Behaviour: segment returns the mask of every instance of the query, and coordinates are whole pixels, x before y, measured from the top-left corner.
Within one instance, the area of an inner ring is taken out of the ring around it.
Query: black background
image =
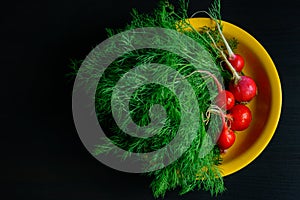
[[[4,169],[1,176],[0,199],[76,199],[107,200],[118,199],[153,199],[149,186],[151,179],[142,175],[119,172],[103,165],[90,155],[80,141],[73,123],[71,105],[72,82],[65,77],[69,70],[70,59],[84,59],[91,49],[107,38],[104,28],[120,28],[130,21],[130,9],[135,8],[142,12],[149,12],[156,6],[158,1],[122,0],[101,1],[97,0],[51,0],[37,1],[30,0],[26,1],[8,1],[0,5],[0,56],[1,70],[0,74],[1,96],[1,165]],[[223,19],[241,27],[254,36],[267,50],[275,63],[281,79],[283,92],[283,104],[281,118],[275,135],[263,153],[247,167],[236,173],[225,178],[227,191],[217,198],[222,199],[297,199],[300,195],[300,167],[299,134],[300,121],[298,116],[300,95],[299,82],[300,65],[299,58],[299,2],[295,0],[291,1],[254,0],[250,1],[227,0],[222,2],[222,13]],[[202,191],[195,191],[179,197],[176,190],[167,193],[165,199],[171,200],[182,199],[211,199],[210,195]],[[198,10],[206,10],[210,4],[211,0],[190,0],[190,14]]]

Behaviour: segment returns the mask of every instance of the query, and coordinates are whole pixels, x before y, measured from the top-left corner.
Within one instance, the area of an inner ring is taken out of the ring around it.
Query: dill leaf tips
[[[115,145],[130,152],[124,155],[124,159],[132,153],[140,153],[156,151],[169,143],[175,136],[182,117],[182,108],[178,99],[171,91],[164,87],[160,87],[156,84],[149,84],[141,87],[132,94],[129,101],[129,105],[130,115],[134,122],[140,126],[146,126],[154,119],[149,116],[149,109],[154,105],[159,104],[164,108],[167,114],[167,118],[161,132],[156,135],[149,138],[141,138],[129,136],[123,132],[121,128],[114,122],[111,109],[111,98],[113,95],[122,96],[121,92],[128,89],[124,86],[118,94],[113,93],[113,89],[120,77],[125,74],[135,66],[144,65],[148,63],[156,63],[166,65],[179,72],[186,77],[196,70],[192,64],[188,63],[186,59],[165,50],[148,48],[148,49],[135,50],[127,53],[113,62],[105,72],[98,85],[95,97],[95,107],[99,123],[108,134],[110,141]],[[154,197],[163,197],[168,190],[172,190],[176,188],[180,188],[180,195],[198,189],[208,191],[213,195],[217,195],[225,190],[223,179],[218,166],[221,162],[220,152],[216,146],[209,151],[205,156],[201,156],[201,146],[206,146],[204,138],[207,136],[207,126],[205,123],[204,115],[211,103],[212,95],[217,95],[217,92],[211,94],[208,90],[207,85],[209,81],[198,74],[195,74],[185,79],[191,84],[198,101],[200,113],[199,120],[199,128],[196,132],[196,136],[187,150],[183,153],[181,157],[165,167],[147,173],[153,180],[150,186],[152,189]],[[167,1],[161,1],[158,8],[151,14],[142,14],[135,10],[132,11],[132,21],[122,30],[117,30],[107,29],[108,36],[112,36],[123,31],[146,27],[158,27],[177,31],[182,33],[196,41],[205,51],[201,52],[198,52],[199,56],[193,59],[199,60],[199,67],[205,70],[222,69],[218,61],[219,55],[210,43],[207,35],[194,30],[190,31],[185,30],[191,25],[187,22],[188,16],[187,12],[188,6],[187,1],[179,0],[179,8],[177,9]],[[103,145],[95,147],[94,155],[116,151],[109,141]],[[215,0],[208,12],[216,19],[221,19],[220,10],[220,0]],[[189,52],[185,52],[185,48],[184,43],[179,42],[172,44],[170,48],[179,49],[184,55],[189,55]],[[155,158],[158,160],[152,160],[147,168],[155,167],[163,162],[164,156],[172,156],[170,155],[162,155],[162,158]],[[131,41],[130,38],[124,38],[118,42],[126,46],[131,46],[135,41]],[[187,128],[185,131],[186,135],[182,139],[183,144],[191,133],[192,129]],[[211,32],[213,37],[218,41],[219,36],[214,29],[207,28]],[[212,59],[214,63],[208,64],[206,63],[205,57]],[[217,131],[219,127],[218,123],[214,124],[210,123]],[[157,42],[159,45],[160,40],[154,37],[153,43]],[[126,127],[128,124],[125,120],[122,126]],[[231,41],[232,46],[236,45],[235,40]],[[165,74],[155,74],[156,77]],[[154,131],[149,129],[149,135]],[[191,103],[187,101],[182,104],[187,104]],[[178,150],[180,151],[181,146],[179,145]],[[174,37],[172,34],[167,36]],[[132,82],[136,81],[133,77]],[[204,55],[205,52],[209,53]]]

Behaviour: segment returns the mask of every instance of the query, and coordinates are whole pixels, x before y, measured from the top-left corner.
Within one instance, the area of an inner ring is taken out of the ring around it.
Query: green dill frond
[[[208,11],[209,11],[209,13],[214,19],[221,20],[221,4],[220,0],[215,0],[212,4]]]
[[[239,43],[237,39],[235,38],[230,38],[228,39],[227,40],[227,41],[230,47],[234,52],[235,48],[236,50]]]
[[[221,42],[219,34],[216,29],[205,27],[199,32],[193,29],[187,20],[188,1],[179,0],[179,8],[177,9],[167,1],[161,1],[158,8],[154,10],[152,14],[143,14],[134,9],[131,14],[132,21],[121,30],[106,29],[109,37],[124,31],[147,27],[159,27],[174,30],[190,37],[208,52],[213,63],[208,65],[202,57],[201,52],[194,59],[198,60],[199,65],[197,69],[183,57],[161,49],[143,49],[127,52],[110,64],[103,74],[98,83],[95,98],[95,109],[99,123],[109,139],[105,139],[102,145],[95,146],[94,155],[107,154],[116,151],[115,145],[127,151],[121,159],[129,158],[132,153],[143,153],[155,151],[169,144],[176,135],[182,116],[183,107],[189,107],[192,102],[178,102],[184,94],[175,95],[169,88],[156,84],[147,84],[140,87],[132,93],[128,101],[130,105],[119,105],[129,107],[130,116],[134,123],[140,127],[148,126],[155,117],[149,115],[149,110],[155,105],[159,104],[166,112],[167,117],[159,133],[153,128],[146,129],[146,133],[153,136],[146,138],[135,137],[124,132],[129,124],[127,120],[122,121],[119,125],[114,119],[111,106],[111,98],[128,98],[123,94],[129,91],[128,85],[119,85],[120,89],[116,91],[113,90],[120,79],[135,66],[141,66],[151,63],[164,64],[175,70],[184,77],[199,69],[208,70],[218,70],[223,77],[229,77],[229,73],[222,70],[218,51],[213,47],[207,34],[207,30],[216,42]],[[213,79],[204,78],[199,74],[195,74],[186,78],[194,91],[200,112],[199,125],[196,136],[189,147],[180,158],[164,168],[147,173],[153,180],[150,186],[153,192],[154,198],[163,197],[168,190],[180,188],[180,195],[196,189],[202,189],[208,191],[213,195],[219,194],[225,190],[223,179],[218,167],[221,162],[219,149],[215,147],[206,155],[202,157],[201,146],[210,145],[205,139],[208,133],[204,116],[211,103],[211,99],[217,95],[217,91],[210,93],[206,85],[214,85]],[[86,61],[87,66],[91,63],[91,68],[87,67],[85,72],[86,77],[81,77],[85,85],[89,85],[89,78],[94,80],[100,72],[92,66],[94,59]],[[216,19],[221,19],[220,10],[220,0],[215,0],[208,12]],[[189,56],[189,52],[185,51],[187,45],[179,40],[176,44],[171,44],[170,48],[179,49],[183,55]],[[155,157],[146,168],[151,169],[161,165],[163,157],[168,155],[164,155]],[[134,45],[136,41],[124,37],[118,42],[125,47]],[[219,120],[211,120],[209,124],[217,133],[220,127]],[[128,82],[137,85],[141,82],[139,77],[128,78]],[[188,134],[192,132],[192,128],[187,127],[185,131],[187,135],[182,138],[183,144],[187,140]],[[72,62],[74,73],[78,73],[78,62]],[[153,43],[163,43],[160,37],[153,38]],[[231,47],[236,47],[237,43],[234,39],[230,40]],[[117,44],[106,51],[118,51]],[[114,113],[117,117],[122,115],[121,109]],[[158,77],[166,75],[157,73],[152,76]],[[185,147],[179,145],[179,151]],[[174,86],[178,80],[174,78]],[[173,38],[174,35],[167,35]]]
[[[67,74],[66,73],[67,78],[73,79],[75,78],[77,74],[81,64],[82,64],[82,60],[72,59],[70,61],[69,67],[71,71]]]

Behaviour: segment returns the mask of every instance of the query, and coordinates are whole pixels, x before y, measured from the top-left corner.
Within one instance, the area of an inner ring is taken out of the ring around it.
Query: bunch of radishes
[[[227,50],[227,54],[224,53],[217,45],[211,36],[209,35],[214,45],[219,51],[222,57],[225,62],[225,69],[230,71],[232,75],[232,79],[228,86],[228,90],[222,89],[219,83],[217,84],[219,93],[216,98],[216,104],[218,108],[223,108],[225,111],[225,113],[220,111],[223,109],[218,109],[222,117],[223,126],[217,142],[220,149],[223,152],[234,144],[236,136],[234,131],[242,131],[248,128],[252,119],[252,115],[250,109],[245,105],[250,101],[257,95],[257,88],[256,84],[252,78],[240,74],[244,66],[244,60],[242,56],[233,52],[230,47],[224,36],[217,21],[217,27],[225,46]]]

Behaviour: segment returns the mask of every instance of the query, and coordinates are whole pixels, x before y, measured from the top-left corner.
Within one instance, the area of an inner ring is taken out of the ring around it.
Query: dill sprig
[[[122,158],[125,159],[129,156],[131,152],[142,153],[158,150],[168,144],[175,137],[182,116],[181,115],[182,108],[179,104],[178,98],[169,89],[156,84],[148,84],[141,87],[132,94],[129,100],[129,109],[132,120],[139,126],[147,126],[151,121],[153,116],[149,116],[148,112],[151,107],[156,104],[162,105],[167,114],[167,118],[160,132],[153,136],[148,138],[141,138],[132,136],[127,134],[123,131],[129,123],[125,120],[119,128],[113,118],[111,104],[111,99],[113,95],[117,98],[123,98],[123,92],[113,93],[113,89],[120,78],[135,66],[139,66],[149,63],[156,63],[166,65],[174,69],[184,76],[187,76],[196,70],[195,67],[182,57],[161,49],[141,49],[128,52],[117,59],[106,69],[101,78],[97,87],[95,98],[95,107],[99,123],[109,138],[109,142],[96,146],[93,154],[97,155],[116,151],[115,145],[127,151]],[[225,190],[223,179],[218,166],[221,162],[220,152],[216,145],[206,156],[201,156],[201,146],[208,145],[204,139],[207,134],[207,127],[205,113],[208,109],[211,103],[211,99],[218,94],[216,90],[214,95],[208,91],[207,84],[213,84],[213,80],[209,79],[205,79],[200,75],[196,73],[186,79],[191,85],[196,95],[201,114],[199,117],[199,129],[195,138],[188,149],[180,158],[169,165],[158,170],[147,173],[153,180],[151,186],[154,197],[163,197],[168,190],[180,188],[180,194],[184,194],[196,189],[200,189],[208,191],[213,195],[217,195]],[[217,68],[222,72],[222,76],[226,76],[226,72],[222,71],[220,64],[218,51],[213,47],[206,33],[208,30],[216,42],[220,41],[220,36],[215,29],[206,27],[199,32],[192,28],[188,21],[188,17],[187,13],[188,5],[187,1],[180,0],[178,11],[167,1],[161,1],[158,8],[154,10],[152,14],[146,14],[140,13],[136,10],[132,10],[132,21],[122,29],[117,30],[107,29],[108,36],[112,36],[123,31],[147,27],[160,27],[178,31],[190,37],[210,53],[208,55],[214,61],[213,65],[208,65],[199,57],[199,68],[205,70],[214,70]],[[209,10],[210,15],[217,19],[221,19],[220,10],[220,1],[216,0]],[[162,162],[164,155],[157,157],[149,163],[148,169],[154,168]],[[181,50],[183,55],[189,55],[184,50],[186,45],[179,41],[171,47]],[[131,46],[138,41],[133,41],[128,38],[123,38],[119,43],[125,46]],[[218,132],[220,125],[218,120],[211,120],[209,124]],[[97,69],[87,68],[85,73],[92,77],[97,73]],[[156,37],[153,42],[158,44],[162,42],[160,37]],[[128,81],[137,84],[139,80],[138,78],[133,78]],[[150,128],[146,131],[150,134],[155,133],[154,129]],[[82,77],[87,86],[89,81],[86,77]],[[127,91],[128,87],[124,86],[120,91]],[[118,51],[117,46],[112,46],[114,51]],[[187,128],[186,133],[188,135],[192,131]],[[161,76],[164,74],[153,74],[153,76]],[[182,138],[183,144],[186,138]],[[185,105],[191,102],[184,102]],[[216,117],[212,115],[211,118]]]

